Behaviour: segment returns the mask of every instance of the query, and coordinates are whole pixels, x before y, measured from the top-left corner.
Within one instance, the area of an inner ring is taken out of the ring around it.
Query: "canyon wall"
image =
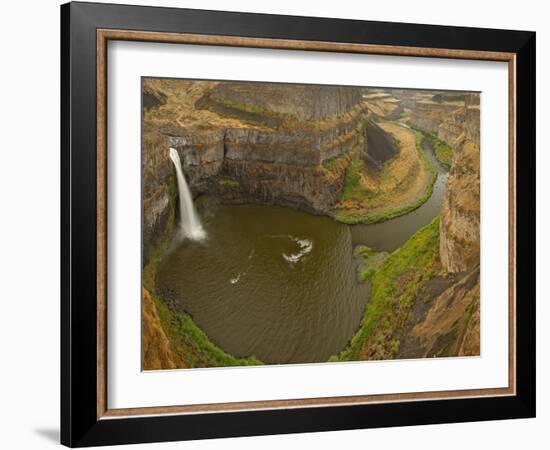
[[[453,156],[440,214],[439,239],[439,260],[443,274],[426,282],[411,312],[409,320],[401,338],[401,344],[398,354],[398,358],[408,358],[442,356],[467,356],[480,354],[480,113],[478,94],[459,94],[463,102],[455,101],[451,104],[438,104],[430,99],[419,102],[409,99],[411,109],[410,120],[411,126],[431,132],[453,148]],[[432,300],[428,303],[422,301],[422,297],[428,295]]]
[[[176,193],[175,182],[171,160],[167,157],[168,140],[166,136],[153,129],[144,129],[142,153],[142,252],[143,265],[146,265],[155,251],[160,245],[164,237],[170,230],[174,215],[176,202],[174,200]]]
[[[170,344],[162,326],[154,301],[147,290],[143,288],[142,319],[142,365],[145,370],[155,370],[180,368],[185,367],[181,361],[174,355],[170,348]]]
[[[462,131],[454,133],[455,138],[453,142],[454,152],[453,162],[449,174],[447,189],[442,205],[441,216],[441,228],[440,253],[443,266],[447,271],[452,273],[468,271],[479,264],[480,246],[480,160],[479,107],[468,96],[465,108],[452,115],[445,123],[458,127]]]
[[[440,259],[442,267],[455,281],[437,296],[422,320],[411,330],[409,338],[414,342],[414,347],[425,352],[423,356],[444,355],[470,356],[480,354],[480,127],[479,95],[466,95],[465,106],[449,115],[438,127],[439,137],[446,140],[454,149],[453,161],[449,173],[447,189],[443,199],[440,217]]]
[[[435,297],[427,304],[421,297],[417,300],[411,312],[409,321],[401,338],[401,344],[397,357],[406,359],[413,358],[429,358],[439,356],[473,356],[480,355],[480,277],[479,266],[464,274],[445,278],[439,277],[432,279],[424,287],[420,295],[426,295],[428,292]]]
[[[221,103],[236,105],[242,109],[249,107],[250,110],[272,114],[291,115],[301,122],[323,120],[341,116],[354,108],[361,100],[361,89],[351,87],[304,85],[259,83],[237,83],[230,82],[218,84],[209,94],[210,99]]]
[[[414,128],[429,132],[438,133],[440,129],[441,124],[451,117],[456,112],[464,108],[458,105],[442,103],[442,104],[435,103],[431,101],[418,101],[413,104],[410,115],[410,125]]]
[[[360,88],[316,86],[295,86],[248,83],[221,83],[210,87],[199,94],[192,105],[186,106],[174,95],[154,85],[144,90],[149,108],[145,109],[143,137],[143,243],[145,264],[160,241],[175,202],[170,202],[172,165],[168,157],[168,150],[171,146],[178,151],[191,190],[195,197],[202,194],[216,194],[226,202],[237,203],[260,203],[295,207],[313,213],[322,214],[331,210],[340,198],[346,166],[337,165],[329,170],[322,166],[324,162],[338,157],[357,147],[360,153],[366,151],[364,112]],[[160,106],[165,109],[173,107],[180,117],[201,115],[205,118],[198,123],[188,124],[179,121],[163,122]],[[195,87],[188,82],[181,85],[189,91]]]

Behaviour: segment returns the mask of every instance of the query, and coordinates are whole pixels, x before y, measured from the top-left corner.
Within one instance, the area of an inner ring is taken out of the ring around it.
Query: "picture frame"
[[[534,417],[536,409],[535,392],[535,123],[535,36],[532,32],[226,12],[73,2],[61,6],[61,410],[61,444],[73,447],[321,431]],[[111,41],[148,42],[246,48],[291,50],[297,52],[309,51],[432,58],[501,61],[508,64],[509,102],[509,191],[505,193],[509,206],[508,241],[509,261],[509,382],[506,388],[340,397],[325,397],[196,405],[151,406],[144,408],[111,409],[107,403],[107,269],[107,134],[107,44]]]

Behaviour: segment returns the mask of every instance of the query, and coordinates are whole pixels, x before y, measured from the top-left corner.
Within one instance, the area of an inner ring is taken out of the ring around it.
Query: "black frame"
[[[61,443],[70,447],[304,432],[535,417],[535,50],[535,33],[531,32],[272,15],[87,3],[69,3],[61,6],[61,355]],[[237,412],[122,418],[114,420],[97,420],[97,390],[96,183],[96,34],[97,28],[270,38],[504,52],[516,53],[516,212],[517,260],[516,307],[516,376],[517,396],[473,398]]]

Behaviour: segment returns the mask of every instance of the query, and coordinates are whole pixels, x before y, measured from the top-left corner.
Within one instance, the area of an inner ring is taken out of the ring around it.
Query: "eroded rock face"
[[[402,336],[398,358],[418,358],[442,356],[474,356],[480,354],[479,323],[480,273],[478,265],[467,273],[459,277],[457,281],[451,282],[428,306],[419,301],[413,311],[408,331]]]
[[[439,104],[424,102],[415,102],[410,117],[411,127],[430,132],[438,133],[441,124],[447,120],[452,114],[461,109],[460,106],[449,104]]]
[[[362,142],[362,136],[363,126],[356,116],[342,118],[333,126],[322,130],[294,129],[264,130],[241,128],[227,130],[225,136],[225,159],[234,160],[289,164],[300,166],[313,166],[321,164],[326,160],[339,156]]]
[[[144,127],[143,142],[143,245],[144,265],[162,238],[167,222],[175,213],[173,167],[168,155],[169,148],[175,148],[179,153],[187,181],[194,196],[205,194],[217,194],[227,202],[241,203],[246,202],[290,206],[316,213],[324,213],[332,209],[339,199],[346,167],[341,167],[328,171],[322,167],[323,162],[342,155],[356,147],[364,150],[365,135],[364,106],[359,88],[238,83],[220,83],[199,96],[194,107],[179,106],[179,90],[165,95],[157,84],[144,90],[144,95],[163,100],[151,103],[149,113],[155,119]],[[177,114],[171,123],[167,123],[162,113],[163,102],[177,102],[172,107]],[[196,113],[204,115],[204,121],[184,127],[178,118],[192,116]],[[181,89],[194,90],[194,84],[182,84]]]
[[[438,134],[439,138],[447,143],[453,148],[458,147],[466,140],[475,143],[479,148],[480,138],[480,117],[479,100],[477,95],[466,95],[465,106],[459,109],[447,117],[441,123],[438,128]]]
[[[479,264],[480,246],[480,153],[479,122],[479,108],[467,103],[466,109],[455,115],[457,123],[461,125],[462,131],[454,147],[455,152],[448,180],[447,190],[443,201],[441,213],[440,252],[442,265],[449,272],[453,273],[466,271]]]
[[[175,358],[170,349],[169,341],[163,329],[153,300],[149,292],[143,288],[142,319],[143,328],[142,331],[142,362],[144,370],[152,370],[171,369],[182,366],[180,360],[176,366]]]
[[[170,217],[173,216],[175,203],[171,201],[171,187],[173,183],[171,160],[167,157],[168,141],[166,136],[154,130],[147,130],[143,137],[142,162],[142,194],[143,204],[142,235],[143,265],[147,264],[153,252],[159,245],[171,222]]]
[[[454,155],[440,217],[440,257],[443,268],[450,274],[456,274],[458,281],[436,298],[423,323],[416,326],[412,332],[426,350],[426,357],[437,353],[462,356],[480,355],[480,159],[479,110],[478,96],[466,96],[465,108],[450,115],[439,127],[439,136],[448,140],[454,148]]]
[[[178,150],[183,166],[187,181],[192,186],[198,186],[205,180],[218,175],[221,170],[224,158],[225,148],[225,130],[192,130],[188,131],[180,128],[178,129],[171,129],[167,141],[168,146]]]
[[[361,100],[361,89],[347,87],[259,83],[221,83],[209,93],[210,99],[221,104],[246,108],[252,112],[263,113],[288,114],[293,116],[300,121],[322,120],[343,115],[355,107]]]
[[[338,128],[331,128],[314,133],[302,130],[261,130],[245,128],[227,129],[215,132],[185,133],[168,138],[169,145],[179,150],[189,184],[195,195],[204,194],[217,194],[231,202],[242,203],[246,202],[294,207],[314,213],[326,213],[339,201],[345,170],[325,171],[321,165],[323,161],[342,155],[358,145],[363,146],[363,135],[362,124],[346,121],[338,124]]]
[[[449,177],[447,189],[442,205],[441,218],[440,253],[443,266],[447,271],[453,273],[465,271],[479,263],[479,235],[480,219],[479,202],[480,198],[479,189],[479,148],[470,141],[466,141],[458,150],[458,154],[455,156]]]
[[[368,152],[365,152],[365,159],[366,167],[370,170],[379,170],[383,167],[384,163],[397,155],[399,151],[397,145],[390,134],[389,134],[375,122],[369,122],[366,129],[367,137],[367,142]]]
[[[226,200],[236,203],[255,203],[271,205],[289,206],[316,214],[327,212],[338,202],[343,184],[344,169],[338,174],[327,172],[319,166],[311,166],[307,167],[280,163],[266,163],[227,159],[224,163],[222,175],[237,184],[233,187],[223,187],[223,179],[215,186],[211,186],[211,192],[217,190]]]

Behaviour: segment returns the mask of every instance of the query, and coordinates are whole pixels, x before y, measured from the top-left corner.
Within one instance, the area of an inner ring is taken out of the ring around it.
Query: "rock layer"
[[[156,83],[143,91],[145,95],[161,99],[147,110],[144,117],[143,152],[143,224],[144,265],[160,240],[167,220],[174,211],[175,202],[171,202],[172,169],[167,150],[172,147],[179,152],[186,178],[195,197],[201,194],[217,194],[226,201],[239,203],[246,202],[290,206],[320,214],[329,212],[339,200],[346,167],[326,170],[322,163],[358,148],[360,153],[365,151],[365,139],[364,106],[360,88],[239,83],[221,83],[205,90],[190,110],[205,115],[204,122],[190,126],[182,126],[180,120],[167,124],[163,114],[165,108],[174,107],[180,117],[185,116],[187,110],[174,102],[182,102],[177,95],[162,92],[162,84]],[[180,86],[190,92],[197,87],[188,81]]]
[[[156,307],[150,293],[145,289],[143,289],[142,318],[142,365],[144,370],[149,370],[172,369],[178,367],[182,367],[181,361],[177,361],[170,349],[169,341],[164,331],[160,320],[158,316]]]
[[[207,94],[212,101],[231,106],[235,106],[240,109],[267,115],[290,115],[302,122],[324,120],[343,115],[353,109],[361,100],[361,89],[351,87],[305,85],[261,83],[240,83],[229,82],[221,83]]]
[[[457,134],[453,161],[449,175],[447,189],[443,202],[441,213],[441,228],[440,251],[443,267],[449,272],[453,273],[466,271],[479,264],[480,246],[480,149],[479,126],[479,108],[467,102],[466,107],[447,120],[447,124],[453,121],[462,131]]]
[[[460,110],[461,106],[450,104],[437,104],[432,102],[425,101],[416,103],[410,115],[410,122],[412,127],[426,131],[438,133],[440,125],[448,119],[455,112]]]
[[[422,301],[418,301],[413,310],[408,328],[402,338],[398,358],[410,358],[444,356],[471,356],[480,354],[479,337],[479,303],[480,293],[479,266],[455,280],[440,280],[450,285],[427,306]],[[439,280],[435,279],[427,285],[435,286]]]
[[[143,265],[146,265],[156,248],[158,248],[165,234],[170,228],[175,209],[175,201],[171,201],[175,191],[175,183],[171,161],[167,156],[168,141],[166,136],[154,130],[144,130],[142,156],[142,205],[143,210],[142,221],[142,243]]]

